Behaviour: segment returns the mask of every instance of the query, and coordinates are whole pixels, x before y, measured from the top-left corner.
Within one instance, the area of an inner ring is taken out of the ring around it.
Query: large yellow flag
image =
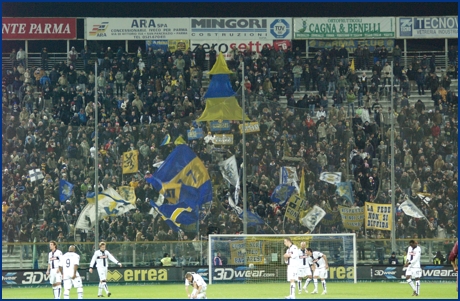
[[[124,152],[122,158],[123,165],[122,166],[122,173],[125,174],[134,173],[138,171],[138,151],[136,150],[132,150],[134,151]]]

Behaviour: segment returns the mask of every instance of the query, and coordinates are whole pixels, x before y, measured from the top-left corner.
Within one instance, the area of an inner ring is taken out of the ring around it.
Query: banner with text
[[[365,202],[365,229],[387,230],[392,231],[392,220],[393,216],[392,211],[392,204],[380,204]]]
[[[294,28],[293,39],[303,39],[320,38],[322,39],[333,38],[395,38],[395,17],[367,17],[363,18],[359,17],[347,17],[345,18],[293,18],[293,24]]]
[[[439,16],[435,17],[400,17],[396,18],[396,30],[397,38],[415,38],[419,39],[428,38],[458,38],[458,16]]]
[[[213,143],[217,145],[233,145],[233,138],[234,140],[233,134],[217,134],[214,136],[214,140]]]
[[[264,241],[259,241],[242,240],[240,241],[236,241],[230,242],[230,252],[231,256],[230,260],[229,265],[249,264],[252,263],[258,265],[264,263],[264,258],[263,254],[264,246]]]
[[[202,129],[201,128],[197,128],[192,130],[187,130],[187,134],[188,140],[194,140],[199,139],[204,137],[204,134]]]
[[[251,122],[249,123],[245,123],[245,133],[250,133],[259,132],[260,130],[259,123],[257,122]],[[239,126],[240,133],[243,133],[243,126],[241,123]]]
[[[344,228],[349,229],[358,230],[362,227],[364,220],[364,208],[362,207],[354,207],[352,208],[339,205],[338,207],[341,215],[343,226]]]
[[[372,39],[368,40],[352,39],[341,39],[339,40],[308,40],[308,46],[311,48],[316,48],[321,49],[326,48],[331,49],[334,45],[338,49],[340,49],[342,44],[349,53],[353,53],[360,44],[362,49],[366,45],[371,53],[372,53],[377,45],[381,46],[384,45],[390,53],[392,51],[395,44],[395,39]]]
[[[231,124],[229,120],[222,120],[218,121],[211,121],[209,125],[210,125],[210,131],[213,132],[226,132],[231,130]]]
[[[265,44],[270,48],[271,48],[273,44],[273,40],[261,40],[257,39],[251,40],[236,38],[232,40],[217,40],[213,41],[205,40],[191,40],[191,50],[194,51],[198,48],[199,45],[202,45],[206,53],[206,59],[209,59],[209,52],[214,45],[214,48],[217,53],[222,52],[226,59],[231,59],[231,50],[236,46],[238,50],[242,51],[247,50],[251,52],[260,52]]]
[[[90,40],[158,40],[181,39],[189,39],[189,18],[85,18],[85,39]]]
[[[296,222],[299,219],[300,211],[305,209],[305,207],[306,201],[297,194],[293,194],[290,198],[287,205],[285,215],[285,217],[290,219]]]
[[[191,38],[197,38],[207,40],[229,40],[252,39],[264,40],[283,39],[291,39],[292,33],[292,18],[190,18],[190,34]]]
[[[2,20],[2,40],[73,40],[77,38],[76,25],[76,18],[4,18]]]

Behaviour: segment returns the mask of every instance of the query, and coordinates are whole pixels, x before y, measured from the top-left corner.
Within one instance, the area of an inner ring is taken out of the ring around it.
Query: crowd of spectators
[[[260,132],[246,135],[248,208],[266,221],[265,226],[249,227],[251,233],[303,233],[309,231],[297,222],[283,221],[285,208],[270,201],[270,193],[279,183],[279,171],[281,166],[296,166],[300,179],[300,169],[305,171],[307,208],[317,205],[335,212],[346,202],[335,194],[335,186],[319,180],[322,171],[342,171],[342,181],[352,180],[355,206],[363,206],[364,202],[391,203],[390,179],[391,147],[394,146],[397,210],[395,215],[397,238],[456,238],[458,185],[457,96],[450,88],[451,80],[457,77],[456,51],[449,49],[449,69],[441,72],[433,57],[414,57],[409,66],[401,66],[399,46],[389,55],[385,47],[379,47],[371,54],[366,46],[350,54],[343,48],[323,49],[307,60],[298,48],[277,51],[264,46],[260,53],[232,49],[228,64],[233,73],[230,80],[240,102],[243,88],[249,116],[260,124]],[[74,225],[86,203],[85,194],[94,188],[95,154],[99,157],[99,185],[104,188],[128,185],[135,187],[138,209],[122,216],[108,218],[100,222],[99,240],[122,241],[197,239],[194,229],[178,236],[161,219],[151,216],[149,200],[159,195],[144,179],[154,172],[153,164],[166,159],[175,144],[159,146],[167,133],[173,141],[181,135],[186,138],[188,129],[199,127],[206,133],[210,132],[207,124],[195,122],[205,107],[206,70],[210,68],[200,45],[194,52],[190,50],[163,51],[149,48],[145,51],[140,47],[133,55],[121,49],[102,48],[92,53],[87,46],[78,53],[73,46],[66,61],[50,66],[46,47],[41,54],[41,66],[26,66],[24,50],[11,53],[12,69],[2,68],[2,147],[2,197],[3,241],[73,241]],[[242,164],[242,139],[237,122],[232,122],[233,146],[214,145],[204,139],[187,141],[208,169],[215,187],[212,205],[202,210],[199,236],[214,231],[222,233],[242,233],[242,221],[230,210],[227,197],[235,192],[222,178],[217,163],[234,153]],[[139,150],[139,174],[122,175],[121,154],[130,150]],[[408,217],[398,207],[407,195],[422,211],[428,220]],[[73,196],[61,204],[59,200],[59,179],[64,179],[74,184]],[[313,233],[351,232],[338,221],[328,225],[319,224]],[[389,239],[390,231],[363,231],[358,231],[358,238],[377,239],[378,234]],[[33,168],[41,169],[45,177],[42,181],[29,182],[28,171]],[[433,109],[427,110],[424,101],[415,99],[426,92],[432,94]],[[94,145],[95,98],[98,106],[98,146]],[[94,240],[94,232],[77,231],[82,242]],[[396,120],[395,144],[390,144],[392,114]],[[417,193],[430,194],[430,202],[423,201]],[[214,49],[210,51],[211,67],[217,56]],[[91,60],[98,61],[98,72],[94,74]],[[393,107],[387,101],[390,95],[394,98]],[[83,60],[83,68],[76,68],[79,60]],[[390,92],[391,77],[396,87]],[[355,58],[355,71],[352,67],[351,57]]]

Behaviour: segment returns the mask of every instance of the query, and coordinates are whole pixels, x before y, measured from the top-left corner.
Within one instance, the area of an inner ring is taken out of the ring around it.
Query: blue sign
[[[231,124],[229,120],[225,120],[221,121],[211,121],[210,124],[210,130],[213,132],[219,132],[230,131],[231,129]]]
[[[271,23],[270,26],[270,32],[276,40],[277,39],[282,39],[289,35],[290,33],[290,24],[284,19],[277,19]]]
[[[168,50],[169,44],[168,40],[147,40],[146,43],[146,49],[147,51],[150,46],[155,51],[159,49],[161,49],[165,52]]]
[[[196,128],[198,129],[191,130],[187,130],[188,141],[189,140],[194,140],[199,139],[204,137],[204,134],[202,129],[200,128]]]
[[[413,23],[412,18],[400,18],[399,20],[400,32],[400,36],[403,37],[407,36],[410,37],[412,36]]]

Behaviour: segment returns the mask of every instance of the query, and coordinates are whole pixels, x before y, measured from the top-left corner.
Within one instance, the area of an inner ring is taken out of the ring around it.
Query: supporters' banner
[[[336,49],[340,49],[343,44],[349,53],[354,53],[359,44],[363,49],[365,45],[372,54],[376,46],[385,46],[388,51],[391,52],[395,44],[395,39],[371,39],[367,40],[353,39],[340,39],[335,40],[308,40],[308,46],[311,48],[317,48],[321,49],[326,48],[330,49],[334,46],[336,46]]]
[[[292,18],[190,18],[190,35],[192,39],[199,38],[199,39],[216,41],[223,40],[238,40],[246,38],[249,39],[256,38],[260,40],[287,39],[291,39],[292,35]]]
[[[421,218],[426,219],[426,218],[422,211],[406,196],[405,200],[404,202],[400,204],[400,207],[406,215],[417,218]]]
[[[75,228],[81,229],[85,229],[89,230],[94,226],[96,219],[96,208],[98,214],[98,219],[100,220],[108,216],[118,216],[123,214],[136,207],[131,203],[122,198],[113,188],[109,188],[98,194],[98,206],[97,208],[94,202],[88,203],[85,207],[80,214],[75,226]],[[93,197],[94,199],[94,193],[92,193]],[[87,196],[88,201],[90,200]]]
[[[234,139],[233,134],[217,134],[214,137],[214,141],[212,142],[216,145],[233,145],[234,141],[232,140]]]
[[[323,208],[326,213],[326,214],[321,221],[321,224],[327,226],[333,226],[338,224],[341,223],[341,216],[339,211],[332,210],[327,204],[324,208]]]
[[[156,190],[163,194],[168,203],[158,206],[151,200],[151,206],[157,209],[172,228],[173,230],[177,230],[180,223],[189,224],[198,219],[199,210],[203,204],[212,201],[212,184],[208,172],[203,163],[190,148],[185,144],[181,144],[176,147],[152,176],[146,179]]]
[[[380,204],[365,202],[365,229],[387,230],[392,231],[392,216],[393,218],[392,209],[392,204]]]
[[[264,263],[264,256],[265,242],[258,240],[237,240],[229,242],[229,248],[231,257],[230,260],[229,265],[248,264],[252,263],[259,265]]]
[[[328,183],[336,185],[340,183],[342,173],[340,172],[322,172],[320,175],[320,180],[324,181]]]
[[[213,132],[221,132],[230,131],[231,129],[231,124],[229,120],[221,120],[217,121],[211,121],[210,124],[210,131]]]
[[[276,50],[274,51],[287,50],[290,46],[291,48],[292,44],[290,40],[277,40],[273,41],[273,48]]]
[[[177,50],[180,50],[184,52],[186,50],[190,47],[190,41],[187,39],[183,39],[185,40],[169,40],[168,43],[169,48],[172,53],[173,53]]]
[[[279,184],[274,190],[271,196],[271,200],[276,203],[277,203],[281,206],[284,206],[291,196],[295,191],[295,187],[290,185],[284,184]]]
[[[249,123],[245,123],[245,133],[250,133],[259,132],[260,130],[259,123],[257,122],[251,122]],[[239,126],[240,133],[243,133],[243,126],[241,123]]]
[[[431,200],[432,199],[428,196],[431,196],[431,194],[425,193],[418,193],[417,195],[425,204],[429,205],[429,204]]]
[[[187,139],[190,140],[194,140],[199,139],[204,137],[204,134],[202,129],[201,128],[197,128],[195,129],[187,130]]]
[[[256,226],[257,225],[264,225],[265,223],[264,221],[259,215],[248,210],[247,213],[247,226],[252,227]],[[244,216],[244,212],[242,212],[238,215],[241,220],[243,220]]]
[[[126,152],[123,153],[123,168],[122,172],[123,174],[136,173],[138,170],[138,153],[137,149],[132,151]]]
[[[85,39],[90,40],[158,40],[181,39],[189,39],[189,18],[85,18]]]
[[[59,197],[61,202],[63,202],[69,199],[71,199],[70,198],[72,194],[74,185],[69,182],[65,180],[61,179],[60,181],[59,190]]]
[[[146,50],[150,47],[155,51],[159,50],[160,49],[164,51],[162,52],[166,52],[168,49],[169,45],[168,40],[146,40]]]
[[[28,171],[29,175],[29,178],[30,182],[34,182],[40,180],[44,178],[43,174],[41,170],[37,168],[38,169],[33,169]]]
[[[10,18],[4,17],[2,20],[2,40],[73,40],[77,38],[76,27],[76,18]]]
[[[306,202],[306,201],[296,194],[293,194],[290,198],[288,204],[286,208],[285,217],[290,219],[294,221],[298,221],[300,211],[304,209]]]
[[[209,52],[214,45],[214,49],[218,52],[221,52],[226,60],[228,60],[232,58],[231,50],[235,47],[240,51],[248,50],[250,52],[255,52],[260,53],[264,45],[267,45],[270,49],[273,44],[273,40],[264,40],[256,38],[250,39],[243,39],[235,38],[228,40],[217,40],[211,41],[203,39],[193,39],[191,42],[191,49],[192,51],[198,48],[199,45],[202,45],[206,53],[206,59],[209,59]]]
[[[293,18],[294,32],[294,39],[303,39],[320,38],[324,39],[329,38],[382,38],[384,37],[395,38],[395,17],[341,17],[335,18],[327,17],[325,18]]]
[[[218,163],[218,165],[224,179],[225,179],[231,184],[236,187],[238,180],[239,176],[238,175],[238,171],[236,159],[234,155],[229,158],[225,160]]]
[[[344,228],[348,229],[357,230],[361,229],[362,225],[364,221],[364,207],[350,207],[340,206],[339,204],[338,208],[341,215],[343,226]]]
[[[434,38],[447,38],[458,39],[458,16],[436,16],[434,17],[400,17],[396,18],[396,30],[397,38],[402,38],[406,39],[411,38],[417,39]]]
[[[341,182],[336,184],[337,188],[336,189],[336,193],[341,197],[342,197],[347,200],[350,205],[353,205],[354,203],[353,193],[352,188],[351,181],[346,181],[348,182]]]
[[[294,167],[285,166],[280,168],[280,184],[285,184],[292,185],[298,181],[298,177],[297,175],[296,168]]]
[[[300,223],[306,227],[312,232],[316,226],[323,218],[326,214],[326,212],[321,208],[315,205],[312,209],[308,211],[306,215],[301,219],[300,218]]]
[[[128,186],[119,186],[118,188],[118,192],[123,199],[130,203],[134,205],[136,204],[136,196],[134,187]]]

